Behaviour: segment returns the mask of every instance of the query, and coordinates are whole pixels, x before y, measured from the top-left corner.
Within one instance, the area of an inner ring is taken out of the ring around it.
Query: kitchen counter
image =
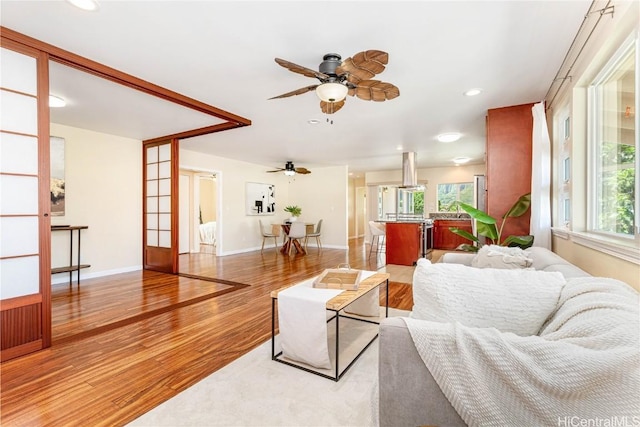
[[[429,214],[429,219],[434,220],[444,219],[449,220],[471,220],[471,216],[466,213],[444,212],[434,213]]]

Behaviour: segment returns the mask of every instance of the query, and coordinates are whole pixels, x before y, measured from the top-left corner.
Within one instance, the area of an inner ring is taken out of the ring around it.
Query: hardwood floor
[[[273,249],[217,258],[210,254],[182,257],[180,270],[185,277],[146,271],[139,271],[83,281],[80,288],[55,284],[52,295],[53,329],[53,347],[42,351],[0,364],[1,384],[0,424],[10,426],[124,425],[239,357],[271,337],[271,291],[314,276],[323,270],[345,262],[358,269],[376,270],[384,266],[384,253],[369,257],[361,239],[353,239],[348,250],[326,249],[319,251],[310,246],[307,256],[286,256]],[[409,304],[410,286],[395,284],[389,287],[392,306],[402,308]],[[209,279],[196,279],[191,275],[202,275]]]

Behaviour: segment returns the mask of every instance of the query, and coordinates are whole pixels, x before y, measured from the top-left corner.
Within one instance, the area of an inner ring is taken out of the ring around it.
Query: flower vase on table
[[[293,205],[292,206],[288,206],[284,208],[284,211],[289,213],[292,215],[291,216],[288,221],[289,222],[291,223],[296,221],[297,219],[301,214],[301,208],[297,206]]]

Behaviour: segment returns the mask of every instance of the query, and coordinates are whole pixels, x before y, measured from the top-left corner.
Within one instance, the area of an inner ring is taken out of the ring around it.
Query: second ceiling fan
[[[303,167],[295,167],[292,161],[287,161],[284,168],[278,168],[275,170],[266,171],[269,173],[282,172],[284,172],[285,175],[292,176],[296,174],[309,174],[312,172],[307,169]]]
[[[301,88],[269,99],[283,98],[315,91],[320,99],[320,109],[327,114],[332,114],[344,107],[346,95],[355,96],[364,100],[370,100],[379,102],[393,99],[399,96],[399,90],[394,84],[370,79],[385,70],[385,66],[388,62],[388,53],[377,50],[366,50],[342,61],[340,54],[329,53],[324,56],[318,71],[307,68],[276,57],[275,62],[293,72],[318,79],[321,83]]]

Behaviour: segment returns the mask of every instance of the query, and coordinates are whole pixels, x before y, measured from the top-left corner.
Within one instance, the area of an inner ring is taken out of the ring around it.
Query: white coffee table
[[[337,382],[373,342],[378,336],[377,331],[375,334],[349,363],[344,369],[340,370],[339,366],[340,348],[340,319],[344,318],[378,325],[379,322],[365,317],[346,314],[344,309],[348,310],[348,306],[364,297],[379,288],[385,283],[385,305],[384,316],[388,318],[388,299],[389,295],[388,286],[389,274],[377,272],[362,280],[359,285],[357,290],[346,290],[326,302],[325,310],[331,314],[326,321],[326,327],[335,320],[335,338],[334,353],[335,371],[330,375],[307,366],[290,361],[283,357],[283,351],[276,353],[275,331],[276,325],[276,304],[278,300],[278,294],[291,286],[285,287],[271,292],[272,304],[272,360],[333,380]],[[302,292],[313,292],[314,288],[309,288]],[[300,283],[292,286],[301,286]]]

